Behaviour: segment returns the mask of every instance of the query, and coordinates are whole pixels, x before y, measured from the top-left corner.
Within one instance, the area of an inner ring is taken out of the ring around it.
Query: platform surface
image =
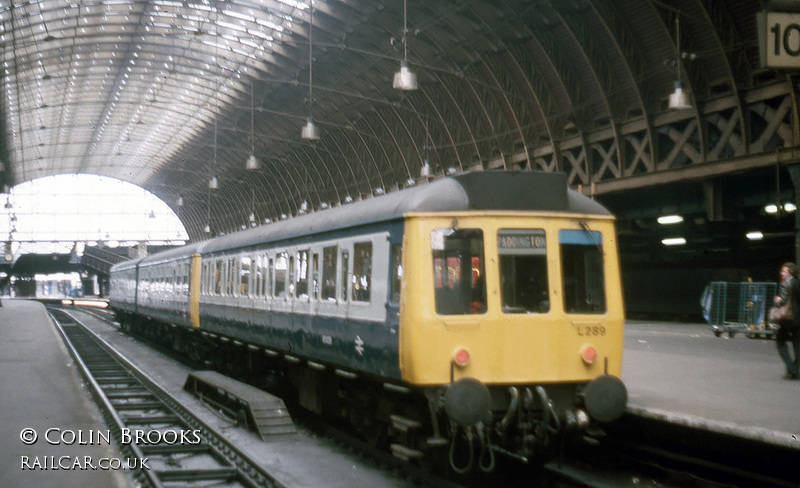
[[[2,415],[0,432],[0,485],[10,488],[31,487],[84,488],[89,486],[118,487],[130,486],[123,471],[100,469],[99,464],[105,463],[102,459],[121,459],[123,464],[127,460],[103,441],[98,432],[105,434],[106,429],[94,404],[62,342],[51,322],[43,305],[32,301],[3,299],[0,309],[0,411]],[[27,445],[21,438],[30,439],[31,432],[24,429],[33,429],[37,435],[37,442]]]
[[[726,335],[716,338],[706,324],[628,321],[626,325],[622,378],[628,387],[630,411],[687,425],[699,425],[712,430],[794,447],[800,450],[800,382],[783,379],[785,368],[778,354],[775,341],[771,339],[751,339],[740,333],[731,338]]]

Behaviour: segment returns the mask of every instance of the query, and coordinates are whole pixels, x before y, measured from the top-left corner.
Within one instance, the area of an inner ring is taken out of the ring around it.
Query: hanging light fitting
[[[247,159],[246,162],[245,169],[251,171],[260,169],[261,165],[261,161],[255,155],[251,153]]]
[[[676,26],[676,41],[677,55],[676,59],[677,73],[677,79],[675,82],[675,91],[669,95],[668,108],[674,110],[678,110],[692,108],[691,102],[688,94],[683,91],[681,79],[681,50],[680,27],[680,9],[676,13],[676,18],[675,22]]]
[[[254,147],[254,83],[251,82],[251,151],[249,157],[247,158],[245,166],[246,170],[251,171],[260,169],[261,165],[261,161],[255,156]]]
[[[400,70],[394,74],[393,87],[395,89],[407,91],[417,90],[418,86],[416,74],[409,69],[408,62],[407,37],[408,30],[407,27],[407,1],[404,0],[403,5],[404,24],[403,27],[402,41],[404,52],[404,57],[400,64]]]
[[[313,106],[313,20],[313,5],[311,1],[309,3],[309,13],[310,17],[309,28],[309,95],[308,99],[309,107],[309,116],[307,117],[307,121],[301,132],[302,139],[312,141],[320,139],[320,132],[318,127],[314,124],[314,120],[311,114]]]
[[[432,172],[429,161],[428,159],[425,159],[421,168],[420,172],[420,176],[423,178],[431,178],[432,176]]]
[[[308,116],[306,124],[303,126],[301,134],[302,139],[307,140],[320,140],[320,133],[319,128],[315,125],[313,116]]]

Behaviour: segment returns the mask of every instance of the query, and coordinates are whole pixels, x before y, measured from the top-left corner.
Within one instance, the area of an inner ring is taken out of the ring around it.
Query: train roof
[[[465,174],[441,179],[402,190],[270,224],[249,229],[156,254],[143,259],[142,265],[176,258],[195,253],[203,254],[243,248],[309,235],[399,219],[410,212],[433,212],[478,210],[553,211],[600,215],[610,215],[609,211],[598,203],[568,188],[566,175],[561,173],[526,171],[485,171]]]
[[[566,175],[561,173],[522,171],[488,171],[471,173],[445,178],[417,186],[279,222],[238,232],[207,241],[200,253],[210,253],[251,246],[325,232],[398,219],[411,212],[431,212],[485,210],[527,210],[560,211],[604,215],[610,215],[609,211],[601,205],[586,197],[568,189]]]
[[[111,266],[110,271],[112,272],[121,271],[134,268],[145,258],[139,257],[117,263]]]
[[[205,242],[198,242],[182,246],[176,247],[172,249],[168,249],[148,256],[136,258],[115,264],[111,268],[111,272],[119,271],[133,267],[137,265],[141,265],[145,266],[151,264],[155,264],[166,261],[183,258],[198,252],[199,247]]]

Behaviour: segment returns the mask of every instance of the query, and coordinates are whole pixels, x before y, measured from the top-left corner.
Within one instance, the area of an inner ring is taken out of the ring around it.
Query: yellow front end
[[[588,381],[603,374],[620,376],[623,344],[623,304],[613,217],[559,213],[507,212],[465,212],[449,214],[414,214],[406,216],[403,261],[403,292],[399,333],[401,371],[404,380],[415,385],[441,385],[469,377],[488,385],[517,385]],[[470,300],[469,304],[454,307],[445,303],[449,299],[441,290],[459,281],[467,280],[470,297],[457,297],[455,301]],[[482,237],[482,257],[459,250],[450,242],[460,235],[471,236],[473,252],[478,246],[477,235]],[[582,263],[591,255],[600,256],[593,265]],[[591,286],[581,288],[580,280],[589,281]]]

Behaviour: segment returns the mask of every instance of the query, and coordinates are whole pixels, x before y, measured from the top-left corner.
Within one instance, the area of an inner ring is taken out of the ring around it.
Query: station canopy
[[[710,110],[729,120],[757,98],[778,97],[781,93],[764,94],[784,78],[760,71],[754,16],[765,6],[759,1],[645,0],[623,2],[600,0],[473,0],[467,1],[377,0],[11,0],[0,2],[0,38],[2,42],[2,124],[0,182],[7,187],[46,176],[61,174],[96,174],[131,182],[157,195],[179,213],[192,240],[380,194],[453,172],[498,169],[535,169],[566,172],[575,188],[659,171],[656,139],[672,137],[675,143]],[[680,115],[671,115],[670,99],[678,82],[691,99]],[[658,129],[677,123],[678,135]]]

